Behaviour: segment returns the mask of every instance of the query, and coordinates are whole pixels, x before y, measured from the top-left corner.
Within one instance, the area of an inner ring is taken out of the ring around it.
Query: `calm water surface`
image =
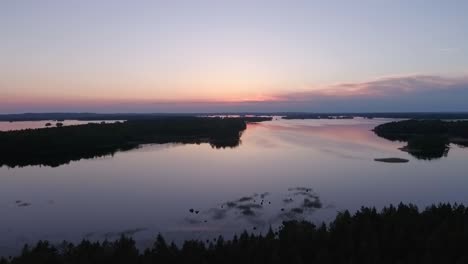
[[[447,202],[468,203],[466,165],[468,150],[453,146],[446,158],[428,161],[419,160],[397,149],[405,143],[391,142],[376,136],[370,130],[375,126],[388,120],[355,119],[351,120],[278,120],[250,125],[241,137],[242,143],[238,148],[214,149],[207,144],[195,145],[150,145],[131,151],[118,153],[113,156],[75,162],[55,168],[35,166],[20,168],[0,167],[0,254],[14,254],[24,244],[46,239],[56,242],[64,240],[77,241],[84,239],[113,239],[122,234],[133,235],[141,246],[146,246],[159,232],[171,240],[179,241],[189,238],[210,239],[220,234],[231,235],[244,229],[265,232],[269,225],[276,225],[285,219],[296,217],[318,222],[331,220],[339,210],[355,210],[362,206],[382,207],[391,203],[410,202],[422,207],[432,203]],[[286,214],[293,208],[300,207],[303,200],[309,193],[321,206],[296,215]],[[377,163],[373,158],[396,157],[410,159],[409,163],[399,164]],[[248,214],[237,208],[246,204],[255,214]],[[302,189],[288,189],[295,187],[313,188],[308,194],[300,194]],[[227,206],[228,200],[237,204],[234,210]]]

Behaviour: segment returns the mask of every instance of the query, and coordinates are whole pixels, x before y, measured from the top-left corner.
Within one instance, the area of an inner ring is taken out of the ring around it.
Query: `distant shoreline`
[[[414,119],[468,119],[468,112],[392,112],[394,113],[364,112],[359,113],[357,112],[316,113],[298,112],[231,112],[219,113],[215,112],[211,113],[205,113],[31,113],[9,114],[0,114],[0,121],[10,122],[21,121],[40,121],[55,120],[59,121],[66,120],[92,121],[97,120],[135,120],[152,119],[172,117],[192,117],[215,116],[221,116],[258,117],[267,116],[265,117],[281,116],[285,119],[350,119],[356,117],[360,117],[372,119],[375,118]]]

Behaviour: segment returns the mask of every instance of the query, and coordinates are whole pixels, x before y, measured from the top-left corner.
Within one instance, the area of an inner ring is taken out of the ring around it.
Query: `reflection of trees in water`
[[[468,121],[451,121],[429,120],[408,120],[404,121],[392,122],[377,126],[374,130],[375,134],[383,138],[393,141],[399,141],[408,143],[400,150],[407,152],[418,159],[424,159],[428,160],[446,157],[450,149],[451,143],[461,146],[468,146]]]
[[[411,138],[407,141],[407,145],[400,149],[406,152],[419,159],[425,159],[429,160],[432,159],[436,159],[446,157],[449,151],[450,147],[450,142],[448,138],[439,136],[422,136],[420,137],[416,136]]]
[[[258,118],[213,118],[173,117],[171,118],[162,118],[151,120],[136,120],[123,123],[99,124],[93,124],[14,131],[0,132],[0,166],[6,165],[10,167],[35,165],[56,166],[79,160],[113,155],[119,151],[125,151],[137,148],[144,144],[164,144],[168,143],[189,144],[198,144],[207,143],[216,149],[237,147],[241,143],[240,138],[246,127],[246,121],[265,121]]]
[[[314,211],[323,207],[323,205],[319,197],[311,188],[303,187],[289,188],[287,193],[279,199],[273,199],[272,194],[268,192],[241,197],[235,200],[223,202],[219,206],[205,210],[200,210],[200,214],[193,208],[189,209],[190,216],[185,218],[186,223],[197,225],[209,225],[214,222],[218,224],[223,222],[231,222],[238,223],[242,221],[251,225],[255,228],[263,228],[267,226],[287,220],[302,220],[314,212]],[[281,204],[275,204],[275,200]]]

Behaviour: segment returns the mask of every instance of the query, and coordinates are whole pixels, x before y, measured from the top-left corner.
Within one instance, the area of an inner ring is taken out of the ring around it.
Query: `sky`
[[[47,112],[273,112],[285,111],[306,112],[344,112],[451,111],[468,111],[468,9],[468,0],[377,0],[269,1],[251,0],[222,1],[190,0],[185,1],[61,0],[1,0],[0,8],[0,113]]]

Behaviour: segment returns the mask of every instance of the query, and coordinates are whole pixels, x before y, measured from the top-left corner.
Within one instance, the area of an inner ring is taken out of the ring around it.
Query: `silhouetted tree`
[[[271,228],[265,235],[244,232],[230,240],[219,237],[214,244],[210,241],[205,243],[197,240],[186,241],[179,247],[172,243],[168,244],[161,235],[157,236],[153,246],[140,254],[133,239],[124,237],[112,242],[92,242],[85,240],[77,245],[65,242],[57,246],[52,246],[48,242],[40,241],[32,248],[25,246],[20,255],[10,260],[4,258],[0,260],[0,264],[19,263],[65,263],[69,264],[100,263],[191,263],[305,263],[366,263],[468,263],[468,209],[461,205],[442,204],[430,206],[421,212],[413,205],[400,204],[384,208],[379,212],[374,208],[363,207],[352,215],[347,211],[339,213],[329,225],[322,224],[318,226],[307,221],[285,221],[276,235]]]

